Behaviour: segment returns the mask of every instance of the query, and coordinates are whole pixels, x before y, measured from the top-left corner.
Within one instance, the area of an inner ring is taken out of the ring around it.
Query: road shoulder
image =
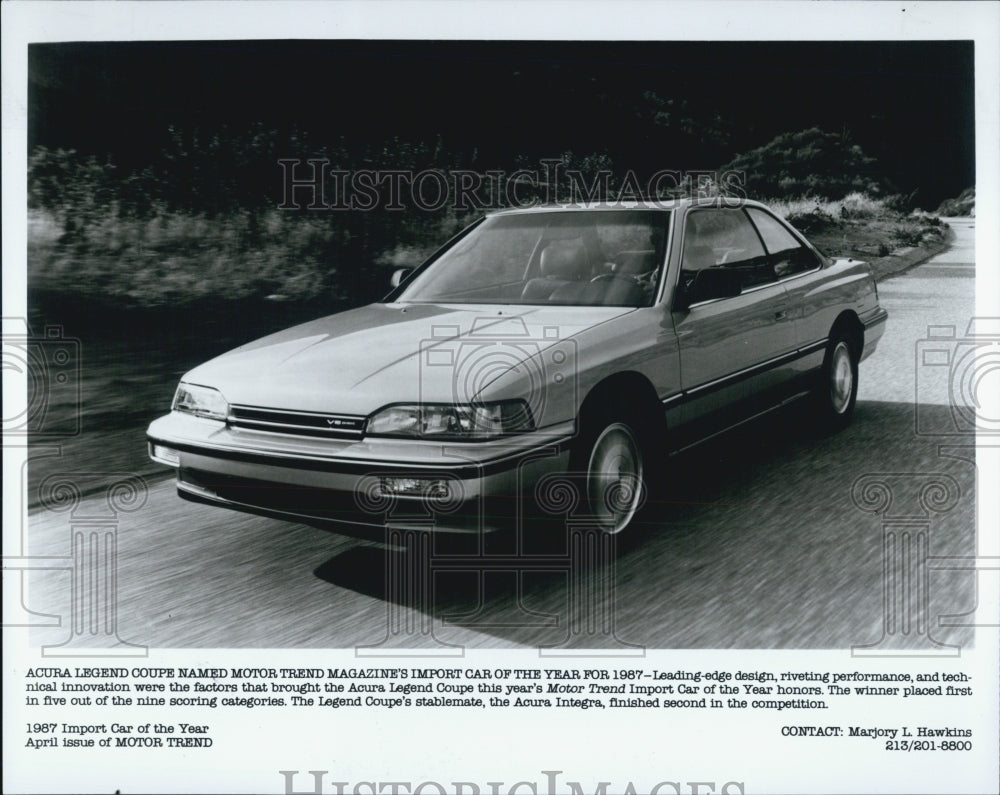
[[[950,225],[944,224],[946,228],[944,238],[940,241],[926,245],[900,248],[886,256],[873,259],[869,261],[876,282],[880,282],[903,273],[927,260],[950,247],[954,242],[955,234]]]

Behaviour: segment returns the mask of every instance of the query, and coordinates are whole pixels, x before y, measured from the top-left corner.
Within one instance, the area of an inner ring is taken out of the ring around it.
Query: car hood
[[[628,307],[525,307],[505,305],[374,304],[312,321],[251,342],[193,369],[183,377],[186,382],[218,388],[230,403],[294,410],[365,415],[386,404],[398,402],[453,402],[481,394],[488,385],[523,361],[564,340],[634,310]]]

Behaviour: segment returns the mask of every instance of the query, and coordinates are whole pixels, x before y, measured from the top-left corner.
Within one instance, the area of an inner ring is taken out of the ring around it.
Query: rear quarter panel
[[[825,345],[834,323],[842,313],[849,312],[859,317],[877,306],[874,282],[869,266],[865,262],[847,259],[839,259],[817,270],[784,281],[796,322],[799,348],[816,346],[817,350],[802,361],[803,370],[819,366],[822,361]]]

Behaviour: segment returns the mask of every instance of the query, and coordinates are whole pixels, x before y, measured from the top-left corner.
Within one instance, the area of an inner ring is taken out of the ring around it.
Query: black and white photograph
[[[678,3],[568,4],[344,3],[4,4],[4,789],[14,792],[380,792],[511,793],[994,792],[997,788],[998,506],[997,105],[997,4]]]

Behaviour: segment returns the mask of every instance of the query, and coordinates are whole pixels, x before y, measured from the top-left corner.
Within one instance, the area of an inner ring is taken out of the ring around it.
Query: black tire
[[[570,471],[578,482],[586,513],[595,518],[606,534],[618,534],[625,530],[640,512],[645,501],[649,469],[649,452],[643,442],[644,437],[641,429],[617,412],[610,412],[590,419],[586,422],[571,454]]]
[[[850,423],[855,407],[858,391],[858,356],[856,342],[844,331],[835,331],[831,336],[824,359],[819,379],[814,392],[814,400],[818,417],[822,430],[832,432],[842,429]]]

